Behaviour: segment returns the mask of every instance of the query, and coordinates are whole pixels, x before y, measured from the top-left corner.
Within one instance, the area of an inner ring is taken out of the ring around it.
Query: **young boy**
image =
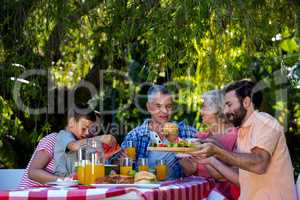
[[[99,132],[96,122],[96,117],[95,113],[81,114],[75,110],[73,110],[69,113],[68,120],[68,125],[66,129],[60,131],[57,135],[54,151],[54,159],[55,163],[54,174],[58,176],[66,177],[71,175],[74,170],[74,164],[77,159],[76,154],[80,147],[87,144],[87,138],[92,137],[102,145],[100,148],[104,151],[104,158],[107,159],[112,155],[117,152],[120,148],[115,139],[112,135],[106,135],[96,136]]]
[[[68,122],[67,127],[63,130],[59,131],[57,135],[54,150],[54,174],[61,177],[66,177],[71,175],[73,171],[73,167],[76,160],[76,153],[82,145],[86,143],[86,139],[90,135],[89,131],[93,124],[96,120],[96,116],[94,112],[91,112],[87,114],[80,113],[75,109],[71,109],[68,115]]]

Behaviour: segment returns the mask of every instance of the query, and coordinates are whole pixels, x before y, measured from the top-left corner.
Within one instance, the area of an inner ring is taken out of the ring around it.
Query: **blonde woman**
[[[212,90],[207,92],[202,95],[203,104],[201,111],[202,119],[204,124],[208,127],[206,131],[198,133],[198,137],[203,141],[212,142],[218,145],[227,150],[232,151],[234,150],[236,143],[238,129],[234,128],[232,124],[227,122],[223,113],[223,95],[222,91],[218,90]],[[186,176],[194,175],[201,176],[207,178],[213,178],[217,180],[224,180],[224,177],[211,165],[207,161],[203,162],[200,158],[185,158],[180,160],[180,163]],[[227,189],[221,193],[230,193],[229,196],[225,194],[227,196],[232,199],[236,199],[240,190],[233,185],[234,191],[232,191],[231,184],[226,184]],[[220,163],[216,158],[212,157],[209,159]],[[234,197],[230,196],[235,192],[238,193]]]

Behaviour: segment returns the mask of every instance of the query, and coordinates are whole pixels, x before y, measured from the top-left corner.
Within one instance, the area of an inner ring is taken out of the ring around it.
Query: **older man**
[[[296,195],[293,174],[293,169],[284,134],[283,128],[276,119],[266,113],[256,111],[255,109],[261,98],[261,94],[254,91],[254,82],[243,80],[234,83],[228,86],[225,91],[225,101],[224,112],[229,120],[239,129],[237,144],[237,153],[227,151],[211,143],[206,143],[201,146],[199,151],[193,154],[201,158],[210,157],[201,161],[206,161],[215,167],[227,178],[233,182],[239,183],[241,188],[240,200],[266,199],[279,200],[296,200]],[[238,167],[239,170],[237,174],[231,169],[222,164],[219,160],[223,161],[230,165]]]
[[[159,160],[162,159],[166,161],[169,168],[169,179],[174,178],[181,176],[181,170],[176,158],[173,153],[165,153],[161,152],[157,153],[153,152],[148,152],[147,148],[152,141],[154,140],[159,142],[163,142],[165,138],[162,132],[162,128],[163,124],[170,121],[173,110],[173,101],[172,96],[164,86],[158,85],[153,85],[148,91],[148,100],[146,106],[151,118],[145,120],[143,124],[131,130],[125,138],[121,146],[124,150],[127,147],[128,141],[133,141],[136,148],[136,161],[139,158],[149,158],[149,163],[150,167],[154,167],[155,163],[155,160]],[[186,138],[195,137],[197,130],[189,126],[185,125],[185,122],[181,122],[176,125],[178,125],[179,133],[179,137]]]

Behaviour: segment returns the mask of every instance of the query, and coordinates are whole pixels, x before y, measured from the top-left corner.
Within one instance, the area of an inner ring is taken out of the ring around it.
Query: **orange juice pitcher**
[[[85,168],[84,173],[85,175],[84,184],[91,184],[93,183],[92,179],[93,181],[93,176],[94,166],[91,164],[92,163],[88,161],[86,164],[84,170]]]
[[[88,138],[88,143],[89,147],[87,151],[88,156],[88,161],[90,161],[86,164],[85,171],[85,184],[92,184],[96,183],[97,179],[101,177],[104,177],[105,172],[104,165],[104,156],[102,147],[102,143],[100,141],[93,139],[95,138],[90,138],[89,140]]]

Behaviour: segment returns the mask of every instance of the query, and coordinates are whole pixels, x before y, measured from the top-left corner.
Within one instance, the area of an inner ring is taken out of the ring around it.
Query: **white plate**
[[[181,158],[185,158],[192,157],[190,154],[182,153],[178,153],[177,155],[176,153],[176,157]]]
[[[108,167],[118,167],[118,165],[110,164],[106,164],[103,166]]]
[[[78,181],[76,180],[71,180],[69,181],[58,181],[48,182],[47,185],[52,186],[67,187],[78,185]]]
[[[160,184],[91,184],[92,186],[99,187],[106,187],[104,188],[111,187],[131,187],[146,188],[156,188],[160,187]]]

